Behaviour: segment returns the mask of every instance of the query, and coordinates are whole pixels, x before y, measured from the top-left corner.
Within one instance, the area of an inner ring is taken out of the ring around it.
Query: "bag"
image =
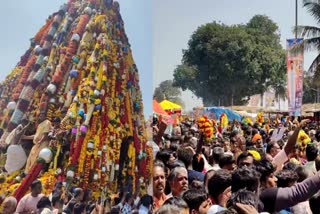
[[[15,171],[22,169],[26,163],[27,159],[26,153],[25,152],[21,145],[10,145],[8,148],[7,153],[7,157],[6,161],[5,166],[6,171],[10,174],[14,172]]]

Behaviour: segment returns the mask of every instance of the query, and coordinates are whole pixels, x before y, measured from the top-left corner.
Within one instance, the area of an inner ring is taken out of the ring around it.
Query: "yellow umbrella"
[[[179,105],[167,100],[165,100],[161,102],[160,105],[164,110],[181,110],[182,107]]]

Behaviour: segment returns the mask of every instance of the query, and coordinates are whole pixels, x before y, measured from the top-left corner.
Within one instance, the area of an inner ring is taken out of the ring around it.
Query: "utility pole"
[[[296,0],[295,3],[295,39],[297,39],[297,33],[298,19],[298,0]]]

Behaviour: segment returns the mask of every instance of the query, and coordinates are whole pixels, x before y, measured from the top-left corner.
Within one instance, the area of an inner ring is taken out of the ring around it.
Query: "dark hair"
[[[288,162],[283,166],[283,170],[291,170],[295,171],[298,167],[298,165],[292,162]]]
[[[315,144],[308,144],[306,148],[306,157],[308,161],[313,161],[317,158],[318,154],[318,149]]]
[[[191,183],[189,185],[189,189],[192,190],[196,190],[194,189],[201,190],[205,190],[204,187],[204,182],[197,179],[193,179]]]
[[[31,186],[31,190],[32,190],[36,187],[38,187],[36,186],[40,184],[41,185],[42,184],[40,180],[36,180],[32,182]]]
[[[289,184],[292,182],[296,182],[298,179],[299,178],[296,172],[291,170],[281,170],[276,174],[277,180],[278,178],[277,185],[279,187],[289,187]]]
[[[214,147],[212,151],[212,157],[213,161],[217,164],[219,163],[221,158],[223,157],[224,153],[224,149],[220,147]]]
[[[230,137],[230,141],[232,141],[232,138],[236,137],[239,133],[237,130],[235,130],[231,132]]]
[[[148,207],[153,204],[153,197],[147,194],[146,194],[140,198],[142,199],[140,200],[142,205],[146,207]]]
[[[227,210],[223,210],[215,213],[218,214],[237,214],[239,213],[235,210],[233,209],[229,209]]]
[[[202,172],[204,168],[205,163],[203,158],[199,152],[198,154],[196,154],[193,156],[192,165],[193,170],[200,172]]]
[[[83,191],[83,189],[81,188],[75,188],[74,191],[74,197],[78,197]]]
[[[51,199],[52,202],[53,207],[56,203],[60,202],[61,198],[62,197],[58,194],[54,193],[52,196],[52,201]]]
[[[242,213],[236,205],[236,203],[240,203],[242,204],[249,205],[253,206],[256,210],[261,212],[263,209],[263,205],[256,194],[250,191],[242,189],[232,194],[230,198],[227,202],[227,208],[232,208],[239,212],[240,213]]]
[[[272,141],[267,144],[266,153],[270,153],[271,150],[277,142],[273,141]]]
[[[305,180],[307,177],[308,179],[309,174],[306,168],[302,166],[298,166],[295,171],[297,173],[298,177],[298,178],[297,182],[301,182]]]
[[[240,160],[245,159],[250,156],[254,159],[252,160],[255,160],[254,156],[249,152],[247,151],[242,152],[238,157],[237,160],[237,166],[239,166],[239,164]]]
[[[185,164],[180,160],[175,160],[174,162],[169,164],[168,167],[170,170],[171,170],[177,167],[184,167],[185,169]]]
[[[79,214],[84,211],[85,211],[85,204],[81,203],[77,203],[74,205],[73,212],[74,213],[75,213]]]
[[[261,173],[260,181],[266,181],[267,177],[271,175],[271,174],[275,172],[276,169],[270,161],[266,159],[264,159],[262,160],[258,162],[257,162],[256,166],[256,170]]]
[[[188,208],[188,204],[180,197],[175,196],[173,197],[172,197],[166,200],[163,205],[172,205],[176,206],[181,209]]]
[[[227,165],[235,163],[235,161],[233,155],[229,154],[224,154],[221,158],[219,162],[220,169],[221,168],[222,168]]]
[[[232,182],[231,179],[231,174],[229,171],[221,169],[221,170],[216,171],[216,173],[209,179],[208,186],[209,195],[216,201],[218,200],[218,196],[222,193],[229,187],[230,187]]]
[[[173,142],[170,144],[170,150],[174,152],[176,152],[178,150],[179,146],[177,143]]]
[[[118,207],[115,207],[111,208],[111,210],[106,214],[119,214],[119,210],[120,211]]]
[[[206,192],[203,190],[193,189],[195,190],[189,190],[184,193],[182,197],[186,203],[187,203],[191,213],[192,208],[193,209],[198,211],[200,206],[203,202],[207,200],[208,197]]]
[[[161,151],[157,152],[156,156],[156,160],[162,161],[166,166],[168,162],[172,153],[173,153],[172,151],[167,149],[162,149],[164,150],[159,150]]]
[[[257,192],[260,184],[260,173],[253,168],[251,167],[242,167],[244,168],[239,168],[234,171],[232,175],[232,192],[236,192],[241,189],[245,189],[253,192]]]
[[[45,196],[44,196],[41,198],[40,199],[37,204],[37,209],[41,209],[46,207],[49,206],[51,207],[51,202],[49,198]]]
[[[191,149],[187,148],[179,148],[177,152],[178,159],[180,160],[184,163],[186,168],[187,168],[191,165],[193,157],[193,153]]]

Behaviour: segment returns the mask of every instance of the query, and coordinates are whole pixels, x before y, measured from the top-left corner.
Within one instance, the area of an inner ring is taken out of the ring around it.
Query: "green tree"
[[[164,100],[168,100],[172,102],[176,103],[182,106],[184,106],[184,104],[181,98],[180,99],[181,94],[181,90],[177,87],[173,86],[173,81],[171,80],[166,80],[162,82],[161,82],[154,92],[154,99],[158,102],[160,102]]]
[[[275,85],[273,81],[279,78],[283,79],[285,71],[285,67],[283,63],[285,55],[283,50],[279,42],[278,28],[276,24],[266,16],[254,16],[247,25],[237,25],[229,26],[214,22],[199,27],[191,37],[188,44],[188,49],[183,51],[182,65],[179,65],[174,71],[174,85],[179,87],[183,90],[189,89],[197,96],[202,98],[205,106],[220,104],[222,105],[244,104],[252,94],[262,93],[269,87]],[[261,28],[262,24],[266,27]],[[280,71],[283,74],[279,75]]]
[[[304,77],[304,83],[303,81],[304,86],[303,91],[303,103],[313,103],[317,101],[317,92],[315,84],[314,86],[313,76],[311,75],[306,74]]]

